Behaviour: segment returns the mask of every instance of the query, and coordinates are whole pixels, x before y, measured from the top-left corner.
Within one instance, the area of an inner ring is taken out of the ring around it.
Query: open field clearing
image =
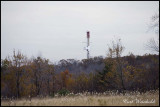
[[[118,95],[113,94],[111,95],[101,94],[91,95],[81,94],[77,94],[73,96],[68,95],[68,96],[59,97],[49,98],[51,97],[39,98],[32,98],[31,101],[29,99],[11,100],[1,100],[1,106],[117,106],[115,105],[120,106],[158,106],[159,104],[159,91],[157,91],[153,93],[149,92],[147,92],[143,94],[137,93],[131,94],[133,93],[123,95],[121,94],[116,94]]]

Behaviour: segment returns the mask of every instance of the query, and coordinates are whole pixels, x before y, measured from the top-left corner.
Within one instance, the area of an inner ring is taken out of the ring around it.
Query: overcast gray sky
[[[90,36],[91,46],[90,55],[91,57],[98,56],[106,56],[107,48],[107,44],[111,44],[109,42],[115,38],[121,38],[122,43],[126,47],[123,55],[127,55],[130,51],[136,55],[142,55],[146,53],[152,53],[144,48],[145,43],[152,37],[156,36],[155,35],[154,31],[147,32],[149,25],[151,21],[151,17],[156,13],[159,8],[159,1],[140,1],[129,2],[105,1],[60,1],[62,2],[54,1],[1,1],[1,58],[3,59],[7,56],[12,54],[14,49],[19,50],[24,54],[30,58],[32,56],[36,57],[36,56],[40,55],[53,61],[57,61],[63,59],[68,59],[72,58],[77,59],[86,59],[86,51],[84,50],[86,39],[86,31],[90,31]]]

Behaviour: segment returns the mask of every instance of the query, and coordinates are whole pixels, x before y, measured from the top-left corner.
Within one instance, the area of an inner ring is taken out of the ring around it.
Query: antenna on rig
[[[90,54],[89,50],[90,52],[90,43],[92,42],[89,41],[90,37],[90,32],[89,31],[85,32],[87,33],[87,42],[83,42],[83,43],[87,43],[87,45],[88,46],[84,47],[84,50],[88,51],[87,52],[87,59],[91,58],[90,57],[89,53]]]
[[[87,31],[87,45],[86,49],[87,53],[87,59],[89,59],[89,50],[90,46],[89,48],[90,44],[89,43],[90,33],[91,32]]]

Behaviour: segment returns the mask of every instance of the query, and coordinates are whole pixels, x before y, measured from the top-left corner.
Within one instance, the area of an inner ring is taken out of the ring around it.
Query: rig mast
[[[90,33],[91,32],[87,31],[87,45],[86,49],[87,53],[87,59],[89,59],[89,43]]]

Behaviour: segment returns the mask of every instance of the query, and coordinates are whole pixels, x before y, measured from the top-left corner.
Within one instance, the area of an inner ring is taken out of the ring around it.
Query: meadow
[[[157,91],[148,91],[144,93],[141,93],[137,91],[133,92],[127,92],[124,94],[116,92],[110,91],[102,93],[91,93],[87,92],[74,94],[72,93],[67,94],[69,95],[64,96],[60,96],[57,94],[56,93],[55,97],[42,97],[28,98],[15,99],[1,98],[1,106],[159,106],[159,90],[155,90]]]

